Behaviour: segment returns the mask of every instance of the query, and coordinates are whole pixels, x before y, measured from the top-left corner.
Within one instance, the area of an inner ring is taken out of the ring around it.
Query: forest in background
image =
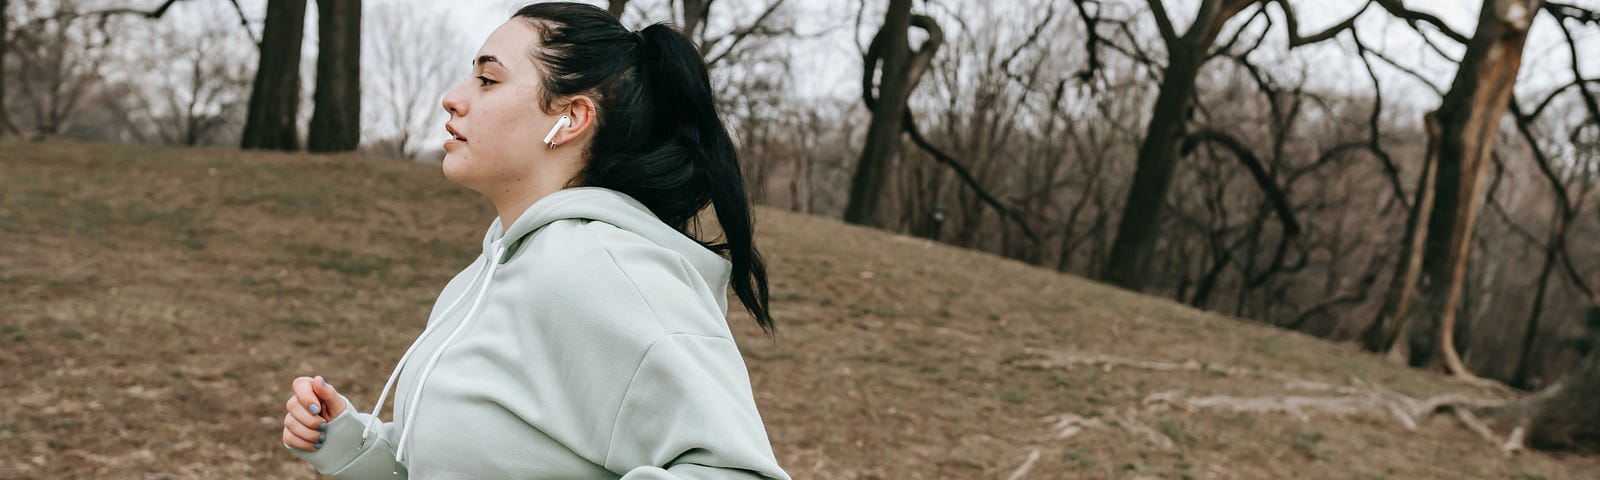
[[[1594,187],[1600,174],[1600,55],[1591,41],[1600,30],[1598,5],[1526,0],[1472,2],[1472,22],[1452,24],[1439,17],[1445,2],[1355,1],[1338,10],[1323,2],[1204,0],[1184,2],[890,0],[817,3],[798,0],[613,0],[604,4],[632,27],[670,18],[702,46],[727,121],[738,139],[750,193],[757,202],[984,251],[1390,355],[1417,366],[1539,391],[1562,379],[1599,377],[1582,312],[1600,303],[1600,212]],[[0,0],[2,133],[10,136],[334,152],[358,149],[370,155],[428,159],[441,135],[438,97],[465,74],[467,46],[446,19],[400,3],[205,0],[147,1]],[[803,67],[808,52],[788,45],[841,31],[853,43],[855,87],[848,95],[819,94],[817,69]]]

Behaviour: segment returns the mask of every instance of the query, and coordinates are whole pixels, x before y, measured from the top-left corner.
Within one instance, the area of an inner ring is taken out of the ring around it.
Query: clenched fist
[[[347,407],[341,396],[321,376],[311,377],[303,376],[294,379],[292,383],[293,395],[287,400],[282,437],[284,445],[303,450],[318,450],[322,447],[328,422],[339,416]]]

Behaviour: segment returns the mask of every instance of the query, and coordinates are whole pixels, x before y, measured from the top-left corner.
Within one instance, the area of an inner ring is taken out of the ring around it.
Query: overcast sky
[[[870,15],[881,11],[886,0],[869,0],[868,15],[861,32],[853,32],[854,14],[861,0],[789,0],[803,32],[823,32],[819,37],[790,40],[798,53],[794,72],[821,77],[797,83],[818,90],[799,93],[853,99],[861,66],[853,33],[866,40],[881,20]],[[447,2],[432,0],[366,0],[367,9],[397,3],[411,6],[418,15],[446,15],[470,50],[453,53],[467,59],[491,31],[528,0],[467,0]],[[1369,9],[1358,24],[1364,39],[1397,59],[1406,62],[1434,80],[1434,84],[1447,85],[1455,66],[1433,54],[1407,26],[1390,18],[1376,7]],[[1519,82],[1519,92],[1541,91],[1569,76],[1569,59],[1561,41],[1561,33],[1546,16],[1541,14],[1525,51],[1523,79]],[[1348,68],[1328,69],[1312,81],[1327,83],[1321,86],[1360,88],[1367,82],[1347,38],[1342,41],[1294,53],[1305,62],[1345,62]],[[1304,32],[1316,31],[1338,22],[1358,10],[1365,0],[1294,1]],[[1472,0],[1406,0],[1407,7],[1438,16],[1455,30],[1470,35],[1475,25],[1479,2]],[[650,13],[633,12],[628,19],[632,28],[640,27],[640,19],[669,20],[664,0],[634,0],[630,8],[650,7]],[[1199,0],[1167,0],[1173,21],[1180,30],[1186,27],[1196,11]],[[1108,11],[1117,16],[1136,15],[1147,16],[1144,0],[1106,0]],[[724,0],[718,3],[719,12],[741,10],[751,15],[770,0]],[[261,19],[265,1],[243,1],[250,16]],[[1587,46],[1600,47],[1594,27],[1579,29]],[[1567,0],[1572,4],[1600,9],[1600,0]],[[1585,75],[1600,76],[1600,60],[1586,65]],[[943,25],[952,36],[961,34],[959,25]],[[970,0],[930,0],[935,4],[952,4]],[[1460,52],[1447,41],[1439,42],[1455,54]],[[728,22],[727,15],[714,15],[713,21]],[[605,0],[594,0],[587,2],[604,7]],[[1035,3],[1039,0],[994,0]],[[915,4],[922,9],[928,1],[920,0]],[[1600,57],[1600,48],[1588,49]],[[315,18],[314,5],[307,14]],[[308,33],[314,36],[315,28],[308,28]],[[1398,83],[1415,83],[1407,78]]]
[[[854,18],[862,0],[788,0],[800,32],[815,35],[785,40],[785,48],[794,53],[794,95],[831,98],[848,102],[858,97],[861,65],[857,44],[866,42],[878,27],[886,0],[868,0],[862,28],[856,32]],[[366,0],[367,10],[401,5],[417,15],[441,15],[460,42],[414,39],[439,45],[431,54],[459,57],[463,79],[469,72],[469,61],[490,31],[504,22],[526,0]],[[1277,40],[1251,58],[1286,79],[1296,79],[1301,71],[1308,72],[1308,86],[1323,90],[1370,91],[1370,83],[1346,34],[1336,42],[1327,42],[1286,54],[1276,46],[1282,44],[1282,22],[1273,26]],[[1421,73],[1437,86],[1447,87],[1456,67],[1423,44],[1417,33],[1374,6],[1363,15],[1357,25],[1366,43]],[[1530,36],[1517,89],[1520,98],[1533,97],[1571,79],[1570,60],[1559,30],[1546,15],[1540,14]],[[1377,61],[1390,108],[1419,111],[1437,106],[1437,96],[1410,77]],[[1365,0],[1325,0],[1321,1],[1294,1],[1303,32],[1317,31],[1340,21],[1357,11]],[[1438,16],[1454,30],[1470,36],[1476,23],[1478,0],[1406,0],[1407,7]],[[721,0],[712,18],[712,31],[726,31],[730,21],[749,19],[771,0]],[[633,0],[625,24],[636,29],[651,21],[671,21],[666,0]],[[179,3],[175,21],[218,21],[220,1]],[[1583,67],[1585,77],[1600,77],[1600,28],[1579,27],[1583,50],[1597,58]],[[1104,0],[1109,16],[1150,18],[1145,0]],[[1168,0],[1168,9],[1178,30],[1186,29],[1198,6],[1198,0]],[[917,9],[949,13],[952,6],[991,0],[917,0]],[[265,0],[244,0],[242,4],[258,33],[264,12]],[[1037,4],[1045,0],[994,0],[993,8],[1018,10],[1019,4]],[[940,22],[950,37],[963,35],[959,22]],[[1447,51],[1458,58],[1462,49],[1441,36],[1435,36]],[[1070,8],[1062,13],[1069,28],[1082,28]],[[1600,0],[1567,0],[1574,4],[1600,10]],[[315,56],[314,38],[308,38],[307,61]],[[311,1],[307,12],[314,22],[316,4]],[[307,36],[315,37],[315,23],[308,23]],[[1235,19],[1223,33],[1231,32],[1242,21]],[[605,5],[605,0],[592,0],[589,4]],[[1062,7],[1070,7],[1069,0],[1059,0]],[[373,30],[364,35],[383,35]],[[153,5],[160,0],[142,0]]]

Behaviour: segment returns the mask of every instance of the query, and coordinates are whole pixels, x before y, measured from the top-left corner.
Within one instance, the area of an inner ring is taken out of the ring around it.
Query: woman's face
[[[451,136],[444,144],[443,172],[451,181],[484,193],[526,180],[548,155],[542,140],[560,116],[544,113],[539,93],[542,87],[540,76],[529,55],[537,40],[534,29],[525,21],[513,19],[494,30],[474,57],[471,75],[447,93],[441,105],[451,115],[446,127]]]

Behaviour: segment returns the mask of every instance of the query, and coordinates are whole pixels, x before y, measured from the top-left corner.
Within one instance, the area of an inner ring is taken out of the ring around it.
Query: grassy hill
[[[797,479],[1008,478],[1024,466],[1021,478],[1600,478],[1600,458],[1531,453],[1507,456],[1448,417],[1425,417],[1409,430],[1395,413],[1357,408],[1370,400],[1455,393],[1489,396],[1435,375],[1384,363],[1355,349],[1208,313],[988,255],[766,208],[758,210],[759,243],[770,263],[778,336],[767,339],[741,310],[730,318],[749,367],[755,392],[780,461]],[[434,166],[373,159],[124,145],[0,143],[0,399],[0,478],[147,477],[176,478],[313,478],[313,473],[278,444],[283,402],[292,376],[322,373],[360,405],[369,407],[393,363],[417,334],[442,283],[472,260],[493,212],[476,194],[448,183]]]

